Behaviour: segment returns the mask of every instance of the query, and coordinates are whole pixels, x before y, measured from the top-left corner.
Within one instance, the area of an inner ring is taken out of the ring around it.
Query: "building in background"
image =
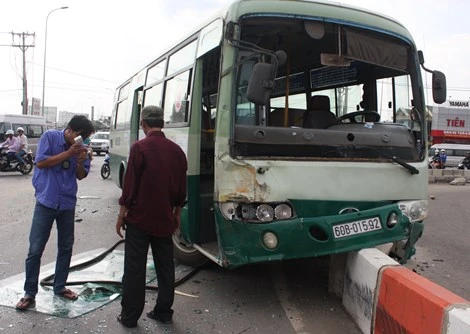
[[[42,114],[41,101],[41,100],[36,98],[32,98],[32,102],[28,109],[28,113],[29,115],[40,116],[44,116],[46,119],[46,125],[48,129],[52,128],[56,128],[57,124],[57,107],[49,107],[45,106],[44,109],[44,115]]]
[[[65,111],[60,111],[58,114],[57,126],[55,127],[60,128],[65,128],[73,116],[78,115],[83,115],[87,117],[90,117],[88,113],[76,113]]]
[[[57,124],[57,118],[58,112],[57,107],[46,107],[45,105],[44,110],[44,115],[42,116],[46,117],[46,123],[48,128],[56,128]]]
[[[470,101],[454,100],[449,100],[440,105],[433,106],[432,117],[431,135],[433,144],[444,143],[453,143],[470,144]]]

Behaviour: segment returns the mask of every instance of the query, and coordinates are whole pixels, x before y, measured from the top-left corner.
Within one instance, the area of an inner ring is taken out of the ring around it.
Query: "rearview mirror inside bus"
[[[250,78],[247,90],[246,96],[247,100],[255,104],[261,105],[265,105],[269,103],[271,92],[274,86],[275,66],[269,63],[257,63],[254,67]]]

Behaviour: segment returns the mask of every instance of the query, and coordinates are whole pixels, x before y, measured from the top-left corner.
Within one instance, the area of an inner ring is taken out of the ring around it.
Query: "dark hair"
[[[94,127],[92,123],[86,116],[82,115],[76,115],[72,117],[67,126],[67,128],[69,128],[80,133],[83,139],[88,138],[91,134],[95,132]]]
[[[163,119],[147,118],[149,119],[144,119],[141,121],[146,123],[148,127],[153,128],[163,128],[164,126],[164,121]]]

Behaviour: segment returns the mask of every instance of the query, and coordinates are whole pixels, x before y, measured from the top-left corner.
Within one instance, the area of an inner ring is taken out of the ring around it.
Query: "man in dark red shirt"
[[[151,246],[157,277],[159,290],[156,304],[153,310],[147,313],[148,317],[167,324],[172,322],[174,294],[174,286],[175,276],[173,254],[172,235],[179,226],[181,209],[186,199],[186,182],[187,160],[184,152],[177,144],[166,138],[161,130],[164,124],[163,111],[159,106],[147,106],[142,109],[141,116],[141,125],[146,137],[136,142],[131,146],[122,194],[119,200],[120,208],[116,225],[116,233],[122,238],[121,229],[126,231],[124,269],[121,310],[118,320],[121,324],[127,327],[136,327],[144,308],[145,300],[146,270],[148,247]]]

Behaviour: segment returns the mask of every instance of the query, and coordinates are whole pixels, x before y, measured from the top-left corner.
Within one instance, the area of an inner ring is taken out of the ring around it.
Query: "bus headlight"
[[[292,210],[290,206],[286,204],[282,203],[282,204],[277,205],[274,210],[276,219],[288,219],[292,217]]]
[[[428,213],[428,205],[427,200],[420,200],[416,201],[408,201],[398,202],[398,206],[404,215],[409,218],[410,222],[422,221],[427,217]]]
[[[258,206],[256,210],[256,217],[262,222],[269,222],[273,220],[274,218],[274,210],[270,205],[266,204],[262,204]]]
[[[295,215],[293,207],[288,203],[251,203],[229,202],[219,202],[219,207],[222,214],[225,219],[234,221],[259,224],[260,223],[270,223],[274,221],[288,220],[293,218]]]
[[[266,248],[270,249],[274,249],[276,248],[278,244],[278,240],[275,234],[271,232],[265,232],[263,236],[263,243]]]
[[[235,210],[236,208],[235,203],[231,202],[222,202],[224,203],[220,203],[220,207],[222,215],[226,218],[224,219],[232,220],[234,217],[236,212]]]

